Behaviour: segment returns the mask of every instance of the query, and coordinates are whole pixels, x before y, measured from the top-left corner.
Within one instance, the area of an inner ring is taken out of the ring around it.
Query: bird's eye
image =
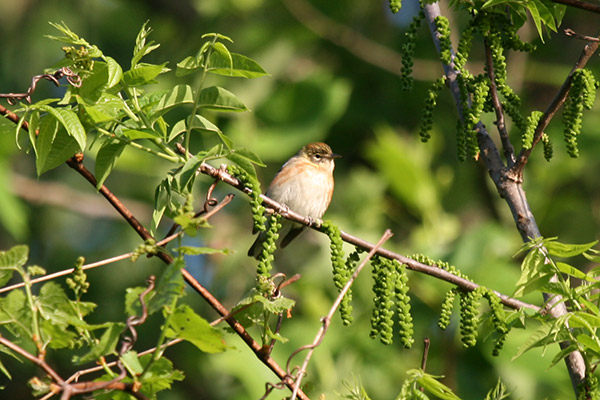
[[[320,160],[321,159],[321,155],[320,154],[316,154],[314,155],[315,159]]]

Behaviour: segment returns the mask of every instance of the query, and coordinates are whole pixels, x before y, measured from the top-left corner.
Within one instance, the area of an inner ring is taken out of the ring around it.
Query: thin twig
[[[564,30],[565,35],[570,37],[591,42],[596,42],[600,41],[600,38],[596,37],[592,37],[587,35],[580,34],[569,28],[565,29]]]
[[[63,385],[65,382],[59,374],[42,359],[35,356],[19,346],[5,338],[0,335],[0,344],[1,344],[18,354],[30,361],[46,372],[58,385]]]
[[[311,358],[315,348],[322,342],[329,327],[332,318],[342,301],[344,297],[364,267],[386,241],[393,236],[392,232],[388,229],[384,233],[381,238],[357,267],[348,281],[342,289],[330,309],[328,313],[322,320],[322,325],[314,339],[312,344],[301,347],[293,352],[289,357],[287,363],[286,370],[290,373],[289,367],[292,359],[296,355],[301,351],[308,350],[307,354],[298,372],[291,398],[291,400],[295,400],[303,378],[306,373],[306,369]]]
[[[510,140],[506,127],[503,108],[499,98],[495,78],[494,68],[491,48],[488,40],[484,40],[487,72],[490,80],[490,90],[493,106],[496,116],[496,123],[504,152],[505,158],[508,166],[511,167],[515,162],[515,153],[514,148]]]
[[[596,4],[591,3],[578,0],[551,0],[552,2],[566,5],[572,7],[582,9],[591,12],[596,13],[600,13],[600,7]]]
[[[544,132],[550,122],[562,106],[566,100],[571,87],[573,74],[576,70],[584,68],[593,55],[597,50],[600,42],[596,41],[587,44],[583,49],[577,61],[572,68],[569,74],[561,87],[539,121],[535,131],[532,146],[528,149],[522,149],[517,158],[517,162],[513,167],[513,174],[520,177],[523,173],[523,170],[534,148],[541,140]]]

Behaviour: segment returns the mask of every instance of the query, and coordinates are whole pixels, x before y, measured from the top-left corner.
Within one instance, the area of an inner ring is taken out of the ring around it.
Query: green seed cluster
[[[273,255],[277,247],[276,243],[279,237],[279,232],[282,226],[281,221],[280,223],[281,217],[279,214],[271,214],[268,223],[268,228],[265,233],[266,239],[262,244],[262,250],[259,255],[257,269],[257,275],[260,276],[269,277],[272,267],[272,263],[274,259]]]
[[[553,156],[553,147],[549,137],[546,133],[544,133],[541,140],[543,145],[543,149],[544,157],[547,161],[551,160]]]
[[[429,133],[431,131],[433,124],[433,111],[437,103],[437,99],[441,90],[445,87],[446,78],[447,77],[443,76],[437,80],[433,83],[428,91],[422,115],[419,133],[422,142],[427,142],[431,137]]]
[[[440,59],[444,64],[449,65],[452,60],[451,44],[450,35],[450,26],[449,22],[447,18],[442,16],[437,16],[434,21],[438,35],[439,42],[440,48]]]
[[[458,288],[451,288],[446,294],[443,302],[441,308],[440,317],[438,321],[438,325],[443,331],[449,326],[455,299],[458,292]]]
[[[343,243],[339,228],[330,221],[323,221],[321,228],[324,233],[327,234],[330,240],[330,250],[333,273],[333,277],[334,283],[339,293],[352,276],[353,267],[358,258],[358,254],[355,255],[351,254],[346,261],[344,260]],[[340,314],[343,324],[347,326],[352,323],[352,291],[348,290],[346,294],[341,301],[339,309]]]
[[[265,209],[262,203],[260,184],[243,169],[235,165],[228,165],[228,172],[242,183],[246,187],[252,190],[250,194],[250,200],[253,218],[253,232],[261,232],[266,230],[267,217],[265,215]]]
[[[534,134],[540,120],[544,113],[540,111],[533,111],[527,119],[527,127],[521,137],[522,141],[522,147],[525,149],[530,149],[533,144]]]
[[[144,243],[138,246],[133,252],[130,258],[131,262],[136,262],[139,257],[144,254],[155,255],[157,254],[159,249],[154,239],[147,239]]]
[[[593,399],[595,400],[600,399],[599,378],[593,374],[588,372],[585,375],[584,381],[579,384],[578,391],[578,395],[577,400],[582,400]]]
[[[374,294],[373,303],[374,301],[374,308],[372,312],[370,337],[373,339],[379,338],[382,343],[388,345],[393,343],[393,327],[394,303],[393,299],[395,287],[395,277],[393,273],[389,268],[389,264],[385,262],[378,256],[374,256],[371,260],[371,264],[373,269],[373,277],[374,281],[372,289]]]
[[[82,268],[85,261],[84,257],[78,257],[78,258],[74,267],[74,271],[71,277],[67,278],[66,281],[67,286],[74,291],[75,294],[78,299],[80,298],[82,294],[87,293],[89,288],[90,284],[87,280],[87,276]]]
[[[416,45],[417,35],[417,31],[420,26],[422,21],[425,18],[422,9],[413,19],[406,33],[405,32],[406,42],[400,47],[400,51],[402,59],[402,64],[400,80],[402,90],[409,91],[412,89],[414,81],[411,75],[413,66],[413,57]]]
[[[400,11],[402,4],[401,5],[401,0],[389,0],[389,7],[392,13],[397,13]]]
[[[370,262],[373,268],[373,278],[374,308],[372,312],[370,337],[373,339],[379,338],[382,343],[388,345],[393,343],[394,315],[397,312],[399,323],[399,335],[404,346],[408,348],[411,347],[414,341],[413,336],[413,321],[410,312],[410,298],[408,295],[408,278],[406,272],[406,268],[396,260],[392,261],[375,255]]]
[[[583,110],[592,108],[594,103],[597,85],[593,75],[588,69],[578,69],[573,74],[571,88],[563,110],[564,136],[567,146],[567,152],[572,157],[578,157],[577,136],[581,133]]]
[[[477,124],[481,118],[489,91],[489,80],[484,78],[483,79],[479,79],[473,82],[472,89],[472,100],[471,105],[466,115],[466,128],[467,134],[472,137],[468,142],[468,154],[473,158],[477,157],[479,150],[476,138],[476,133],[475,129]]]
[[[477,289],[469,292],[461,291],[459,292],[460,302],[459,300],[460,307],[460,324],[461,340],[465,348],[472,347],[476,344],[477,338],[477,329],[479,325],[478,310],[482,293],[483,292]]]
[[[413,334],[414,334],[413,320],[410,311],[410,298],[408,295],[409,286],[408,285],[408,276],[406,272],[406,267],[397,260],[393,260],[394,272],[397,276],[395,288],[396,306],[398,314],[399,324],[399,336],[405,348],[410,348],[414,342]]]
[[[459,41],[455,58],[455,65],[458,70],[463,72],[467,60],[471,50],[473,35],[474,37],[474,27],[475,26],[471,25],[464,30]]]
[[[490,309],[492,322],[496,331],[498,334],[498,338],[495,343],[492,355],[498,356],[509,330],[506,324],[504,309],[498,297],[491,289],[480,287],[482,291],[483,296],[488,302]]]

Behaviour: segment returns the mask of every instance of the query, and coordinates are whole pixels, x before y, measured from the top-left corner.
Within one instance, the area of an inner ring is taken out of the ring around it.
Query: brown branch
[[[252,350],[259,359],[281,379],[293,391],[293,381],[288,377],[283,369],[279,366],[275,360],[261,352],[261,347],[244,328],[214,296],[192,276],[190,272],[183,268],[181,272],[185,280],[217,313],[221,315],[230,326]],[[98,191],[107,199],[111,205],[129,224],[138,234],[144,240],[154,239],[147,229],[143,226],[125,205],[103,184]],[[77,154],[65,162],[77,172],[95,188],[97,185],[97,181],[93,174],[83,165],[83,154]],[[9,110],[0,105],[0,114],[13,122],[18,123],[20,118]],[[164,252],[159,252],[155,255],[169,265],[172,261],[171,256]],[[309,399],[301,390],[298,395],[302,399]],[[28,130],[28,125],[26,120],[22,125],[23,129]]]
[[[555,3],[562,4],[575,8],[583,9],[584,10],[595,13],[600,13],[600,6],[596,4],[591,3],[578,0],[550,0]]]
[[[586,35],[580,34],[569,28],[565,29],[564,30],[565,35],[571,37],[582,40],[592,42],[599,42],[600,38]]]
[[[476,290],[480,285],[455,275],[436,266],[430,266],[416,261],[407,257],[383,248],[378,248],[377,254],[389,259],[395,259],[406,265],[409,269],[432,276],[450,283],[469,291]],[[297,222],[316,230],[320,229],[321,221],[308,218],[294,212],[287,207],[262,194],[261,195],[264,204],[287,219]],[[251,189],[246,187],[223,168],[216,168],[203,162],[200,167],[201,172],[212,177],[217,178],[247,194],[251,194]],[[523,302],[497,292],[495,292],[503,304],[514,309],[527,308],[540,312],[541,308],[535,305]],[[375,245],[362,239],[342,231],[341,236],[342,240],[353,245],[369,251],[373,249]]]
[[[40,368],[49,376],[59,385],[63,385],[65,382],[57,372],[51,367],[41,358],[35,356],[19,346],[12,342],[1,336],[0,337],[0,343],[11,350],[25,358]]]
[[[589,42],[583,49],[576,63],[575,63],[560,89],[542,116],[535,130],[532,146],[528,149],[522,149],[518,156],[516,164],[512,167],[514,176],[522,177],[523,170],[534,148],[540,141],[546,128],[566,100],[571,87],[573,74],[576,70],[584,68],[593,55],[597,50],[599,46],[599,42]]]
[[[509,167],[515,164],[515,153],[514,148],[511,142],[506,128],[503,109],[501,102],[498,95],[497,86],[495,80],[495,75],[491,48],[487,38],[484,42],[487,74],[490,80],[490,90],[493,106],[496,116],[496,124],[499,134],[504,152],[505,159]]]

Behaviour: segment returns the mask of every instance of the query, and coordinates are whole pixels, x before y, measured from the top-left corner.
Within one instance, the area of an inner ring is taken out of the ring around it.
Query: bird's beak
[[[338,158],[342,158],[342,155],[337,154],[333,153],[328,156],[328,157],[332,159]]]

